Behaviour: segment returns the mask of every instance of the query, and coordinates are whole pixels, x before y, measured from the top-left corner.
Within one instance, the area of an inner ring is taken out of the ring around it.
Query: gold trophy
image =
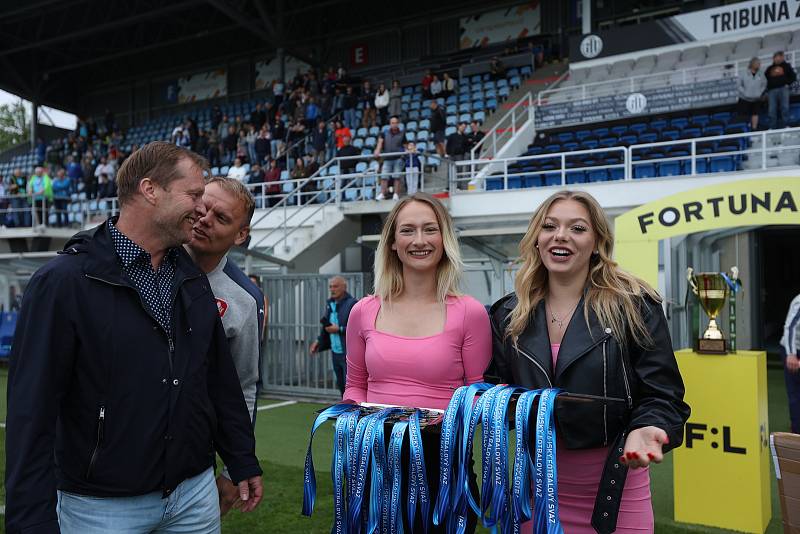
[[[728,281],[722,273],[695,273],[691,267],[687,269],[687,278],[694,294],[698,297],[699,303],[709,318],[709,326],[698,341],[697,352],[709,354],[727,354],[726,340],[717,324],[716,319],[728,300],[728,294],[730,286]],[[738,270],[735,266],[728,278],[736,283],[738,276]]]

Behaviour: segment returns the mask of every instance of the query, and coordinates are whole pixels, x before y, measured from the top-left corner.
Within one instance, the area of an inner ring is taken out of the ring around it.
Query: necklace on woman
[[[551,318],[550,323],[558,325],[559,329],[563,329],[564,323],[568,321],[571,317],[579,302],[578,300],[568,313],[560,317],[553,311],[552,307],[548,302],[547,304]]]

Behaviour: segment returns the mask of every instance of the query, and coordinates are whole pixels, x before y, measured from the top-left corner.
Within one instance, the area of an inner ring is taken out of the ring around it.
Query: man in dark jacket
[[[321,319],[322,327],[318,339],[312,343],[310,350],[311,354],[330,349],[332,353],[332,361],[338,388],[343,395],[345,389],[346,379],[346,329],[349,315],[357,300],[348,293],[346,280],[338,275],[329,280],[329,288],[331,296],[326,302],[324,314]]]
[[[784,53],[780,51],[774,54],[773,58],[773,62],[765,71],[765,76],[767,80],[768,111],[770,122],[770,128],[779,128],[778,116],[778,112],[780,108],[781,126],[786,127],[789,117],[789,105],[790,93],[789,89],[791,85],[796,79],[796,75],[791,65],[785,61]]]
[[[205,159],[170,143],[152,142],[131,155],[120,168],[117,178],[121,211],[119,217],[110,219],[94,231],[76,235],[62,253],[34,274],[27,287],[10,357],[6,453],[7,533],[140,532],[177,530],[219,532],[219,508],[213,469],[218,451],[238,487],[247,512],[261,500],[262,486],[251,423],[208,280],[180,245],[191,240],[193,224],[206,212],[203,203]]]
[[[431,110],[430,125],[430,129],[437,153],[441,156],[445,156],[445,134],[447,117],[444,109],[440,106],[436,100],[433,100],[430,105]]]

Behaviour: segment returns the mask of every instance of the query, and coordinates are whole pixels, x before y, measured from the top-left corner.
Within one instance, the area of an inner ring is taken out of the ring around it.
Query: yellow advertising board
[[[771,518],[771,499],[766,357],[766,352],[742,351],[722,356],[698,354],[688,349],[675,352],[686,387],[685,399],[693,411],[686,425],[684,445],[674,450],[674,508],[676,521],[700,524],[746,532],[763,534]]]
[[[800,224],[800,179],[795,177],[732,181],[696,189],[665,197],[633,209],[615,218],[615,258],[622,268],[643,278],[656,288],[658,281],[658,242],[662,239],[692,233],[740,226]]]

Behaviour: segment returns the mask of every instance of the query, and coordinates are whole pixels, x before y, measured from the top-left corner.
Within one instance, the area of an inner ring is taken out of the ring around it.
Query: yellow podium
[[[675,353],[686,388],[685,400],[692,408],[691,416],[686,425],[684,445],[674,451],[674,505],[676,521],[699,524],[753,533],[763,534],[771,518],[771,501],[766,352],[742,351],[726,355],[705,355],[686,349]]]

